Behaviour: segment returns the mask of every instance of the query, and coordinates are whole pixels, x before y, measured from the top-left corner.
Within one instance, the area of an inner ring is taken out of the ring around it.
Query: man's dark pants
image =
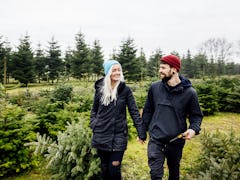
[[[148,162],[150,169],[151,179],[154,180],[160,180],[163,178],[164,170],[164,164],[165,158],[167,159],[167,163],[169,171],[169,180],[178,180],[180,175],[179,176],[180,161],[182,157],[182,153],[185,142],[185,140],[181,139],[171,143],[162,143],[156,140],[154,140],[150,138],[150,140],[148,144]]]

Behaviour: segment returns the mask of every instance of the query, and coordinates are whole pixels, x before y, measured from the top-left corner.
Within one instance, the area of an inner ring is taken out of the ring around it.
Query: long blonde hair
[[[102,94],[101,101],[103,105],[107,106],[113,101],[115,101],[116,103],[117,97],[117,90],[120,83],[120,82],[124,82],[124,77],[123,75],[121,66],[120,65],[121,70],[120,79],[116,84],[114,88],[112,89],[111,83],[111,79],[110,77],[112,73],[112,67],[114,66],[112,66],[109,71],[109,73],[105,76],[103,81],[103,85],[101,89]]]

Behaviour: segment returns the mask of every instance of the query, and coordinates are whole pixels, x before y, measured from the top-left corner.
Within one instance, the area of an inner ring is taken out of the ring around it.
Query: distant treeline
[[[26,34],[23,38],[20,38],[20,42],[14,51],[10,44],[0,35],[0,82],[4,83],[8,83],[10,78],[13,78],[21,83],[27,85],[28,83],[45,81],[53,83],[58,81],[62,77],[68,79],[72,77],[79,79],[84,79],[97,78],[103,74],[102,65],[104,58],[102,47],[99,40],[95,40],[92,45],[86,43],[84,34],[81,32],[75,35],[75,41],[74,48],[70,48],[63,52],[61,51],[60,46],[57,41],[53,38],[48,42],[48,47],[44,50],[39,43],[37,49],[33,50],[30,40],[30,36]],[[214,77],[222,75],[233,75],[240,74],[240,65],[233,62],[232,58],[233,53],[238,58],[234,45],[223,38],[212,38],[203,43],[198,53],[194,55],[191,54],[190,50],[186,50],[186,54],[182,55],[175,51],[171,53],[177,55],[182,59],[182,67],[181,74],[190,78],[202,78],[208,76]],[[143,49],[141,49],[139,53],[138,50],[133,39],[129,37],[121,42],[118,50],[113,50],[113,52],[110,59],[116,59],[121,63],[123,68],[125,79],[132,81],[139,81],[158,77],[159,60],[164,54],[160,48],[155,50],[149,58],[146,57]]]

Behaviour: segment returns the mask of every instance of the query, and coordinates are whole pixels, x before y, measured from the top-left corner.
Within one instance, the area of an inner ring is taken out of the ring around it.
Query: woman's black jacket
[[[123,82],[121,82],[118,87],[117,96],[117,100],[112,102],[107,106],[103,105],[100,100],[102,95],[101,90],[100,90],[103,84],[103,78],[95,82],[95,93],[94,100],[91,112],[90,121],[90,126],[93,130],[92,145],[95,148],[106,151],[122,151],[126,150],[128,138],[128,129],[126,115],[126,105],[128,109],[138,133],[139,138],[144,140],[146,139],[142,126],[143,124],[135,101],[131,89]]]

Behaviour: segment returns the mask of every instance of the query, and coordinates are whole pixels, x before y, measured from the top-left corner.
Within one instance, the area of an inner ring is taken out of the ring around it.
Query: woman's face
[[[112,81],[119,81],[121,76],[121,68],[119,64],[115,64],[115,66],[114,64],[112,68],[112,72],[110,76],[110,77]]]

